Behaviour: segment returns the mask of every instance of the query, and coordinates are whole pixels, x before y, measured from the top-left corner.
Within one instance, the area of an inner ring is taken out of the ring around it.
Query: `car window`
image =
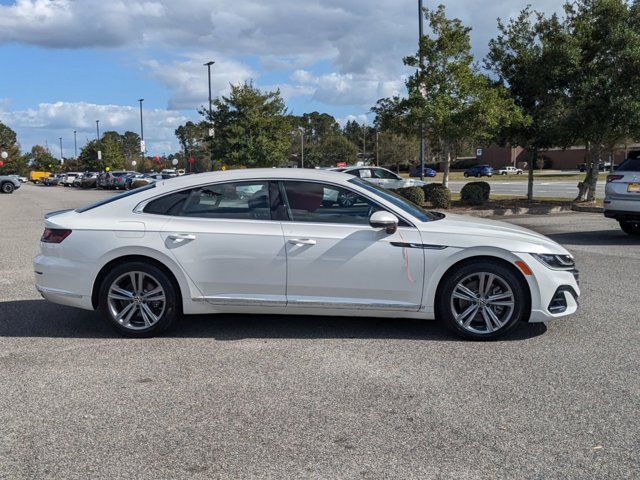
[[[208,185],[172,193],[159,198],[148,203],[144,209],[144,213],[190,217],[209,218],[270,220],[271,216],[269,188],[269,182],[240,182]]]
[[[370,215],[381,208],[366,198],[346,188],[313,182],[295,181],[283,181],[286,197],[286,202],[291,220],[299,222],[353,224],[368,225]]]
[[[371,170],[372,171],[372,175],[374,178],[381,179],[387,179],[398,180],[398,177],[391,172],[388,171],[383,169],[376,168]]]
[[[628,159],[623,162],[615,171],[619,171],[640,172],[640,158],[636,158],[632,159]]]
[[[371,175],[369,170],[367,169],[351,169],[353,170],[348,170],[343,172],[356,177],[365,178],[369,178]]]

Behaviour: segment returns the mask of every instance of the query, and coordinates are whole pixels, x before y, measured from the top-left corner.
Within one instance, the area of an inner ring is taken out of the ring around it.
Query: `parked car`
[[[10,194],[21,187],[21,183],[17,175],[0,175],[0,192]]]
[[[132,174],[128,174],[125,178],[125,188],[126,190],[130,190],[134,181],[139,178],[143,178],[144,174],[138,173],[130,173]]]
[[[51,174],[50,172],[42,171],[31,171],[29,175],[30,180],[34,183],[37,184],[43,182],[46,178],[50,176]]]
[[[498,174],[503,175],[507,175],[514,174],[519,175],[523,174],[523,170],[515,167],[513,166],[505,166],[498,170]]]
[[[116,180],[121,177],[122,182],[118,182],[118,184],[121,184],[121,188],[124,188],[124,176],[130,173],[134,173],[136,172],[120,171],[112,171],[108,172],[104,172],[100,178],[99,187],[105,189],[112,189],[116,188]]]
[[[77,176],[82,175],[78,172],[68,172],[66,173],[65,173],[60,182],[60,184],[66,187],[70,187],[73,186],[73,183]]]
[[[124,171],[126,172],[118,172],[114,173],[113,184],[113,188],[117,190],[124,190],[126,187],[126,182],[127,176],[136,174],[136,172],[130,172]]]
[[[99,174],[96,172],[85,172],[82,176],[79,187],[83,189],[96,188],[98,176]]]
[[[62,179],[63,175],[61,174],[54,174],[50,176],[45,178],[44,177],[43,184],[46,186],[57,186]]]
[[[631,235],[640,235],[640,151],[634,154],[630,154],[628,158],[616,169],[614,173],[607,176],[607,182],[605,187],[604,214],[607,218],[612,218],[618,221],[622,230]]]
[[[611,170],[611,162],[609,161],[604,162],[600,161],[598,163],[598,170],[602,172]],[[582,164],[578,164],[578,170],[583,173],[587,171],[587,164],[585,163],[580,163]],[[614,163],[613,168],[614,166],[614,170],[619,167],[618,166],[618,165]]]
[[[74,178],[71,186],[75,187],[76,188],[80,188],[81,182],[85,174],[84,173],[80,173]]]
[[[464,173],[464,178],[471,177],[481,177],[486,176],[491,177],[493,174],[493,168],[488,165],[477,165],[467,169]]]
[[[573,256],[559,244],[539,234],[514,225],[483,219],[426,211],[383,188],[352,175],[309,169],[248,169],[180,177],[113,196],[86,207],[46,215],[40,254],[33,260],[37,290],[49,301],[90,310],[97,309],[119,333],[140,338],[160,333],[181,315],[231,312],[297,314],[429,319],[438,318],[456,333],[470,339],[496,339],[522,322],[544,322],[576,312],[580,293]],[[357,198],[350,206],[328,205],[322,200],[334,192]]]
[[[403,178],[387,169],[376,167],[348,167],[339,169],[331,170],[338,171],[351,175],[388,189],[395,189],[404,188],[412,186],[422,186],[427,183],[419,180],[407,179]]]
[[[431,178],[436,176],[437,172],[433,169],[428,167],[424,167],[424,171],[423,169],[424,175],[422,176]],[[420,166],[418,166],[413,169],[410,170],[410,177],[420,177]]]
[[[23,176],[19,176],[18,178],[21,183],[26,183],[28,182],[28,178]]]

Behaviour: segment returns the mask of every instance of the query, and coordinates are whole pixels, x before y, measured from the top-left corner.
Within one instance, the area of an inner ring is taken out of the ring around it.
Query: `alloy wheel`
[[[483,272],[477,272],[464,277],[455,287],[451,295],[450,306],[454,319],[460,327],[469,332],[476,334],[489,334],[497,331],[504,327],[513,316],[515,304],[515,297],[512,289],[504,279],[495,273]]]
[[[145,272],[133,271],[124,274],[115,279],[111,284],[108,291],[108,305],[109,311],[115,321],[125,328],[133,330],[142,330],[151,327],[161,319],[165,311],[166,305],[166,294],[160,282],[153,276]]]

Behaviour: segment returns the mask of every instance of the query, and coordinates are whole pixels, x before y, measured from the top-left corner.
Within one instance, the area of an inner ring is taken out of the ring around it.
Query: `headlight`
[[[558,270],[573,270],[575,267],[575,263],[573,257],[569,255],[543,254],[531,254],[534,258],[546,266],[551,269]]]

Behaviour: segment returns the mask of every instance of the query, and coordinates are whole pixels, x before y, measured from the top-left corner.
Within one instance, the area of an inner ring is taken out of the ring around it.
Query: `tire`
[[[506,172],[502,172],[501,175],[505,176],[508,174]]]
[[[469,176],[469,174],[465,172],[464,175],[465,178],[468,178]]]
[[[640,221],[620,221],[619,223],[622,230],[626,233],[630,235],[640,235]]]
[[[524,280],[518,276],[517,272],[498,261],[482,260],[471,261],[448,273],[441,283],[436,301],[436,317],[458,336],[471,340],[494,340],[500,338],[512,329],[522,320],[528,319],[530,312],[530,303]],[[478,301],[477,294],[481,276],[483,276],[485,285],[490,281],[488,287]],[[485,299],[498,296],[493,304],[489,303]],[[463,297],[473,299],[464,301]]]
[[[99,291],[99,309],[101,314],[116,331],[125,336],[139,338],[155,336],[163,331],[179,316],[180,310],[178,291],[168,274],[154,265],[142,262],[131,262],[116,266],[110,271],[101,284]],[[138,284],[142,274],[142,295],[138,286],[133,286],[132,274]],[[149,299],[145,300],[145,295],[150,295]]]
[[[9,194],[13,193],[15,189],[15,186],[10,181],[2,184],[0,188],[2,192],[2,193]]]
[[[477,178],[479,178],[483,175],[479,174],[476,174],[475,177]]]

